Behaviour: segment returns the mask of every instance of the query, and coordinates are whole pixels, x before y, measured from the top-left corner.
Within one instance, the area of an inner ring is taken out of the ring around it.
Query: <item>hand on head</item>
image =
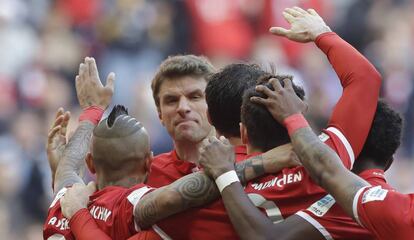
[[[86,57],[84,63],[81,63],[79,67],[79,75],[76,76],[76,89],[77,95],[81,108],[84,109],[89,107],[94,106],[98,107],[102,109],[106,109],[111,102],[114,90],[114,86],[115,74],[111,72],[107,78],[106,84],[107,85],[103,86],[100,80],[95,60],[94,58]]]
[[[218,139],[214,136],[203,140],[203,145],[200,149],[200,155],[199,164],[204,168],[204,172],[215,180],[218,177],[222,174],[229,171],[234,170],[235,153],[234,152],[233,147],[230,143],[226,138],[222,136]]]
[[[86,208],[89,201],[89,196],[93,194],[96,190],[96,184],[93,182],[89,182],[88,185],[81,183],[75,183],[72,187],[67,190],[65,194],[60,200],[61,207],[62,213],[67,219],[71,219],[72,216],[81,209]]]
[[[287,29],[280,27],[271,27],[269,31],[273,34],[280,36],[285,37],[291,40],[304,43],[308,42],[313,41],[321,34],[327,32],[331,32],[331,30],[325,23],[315,10],[309,8],[306,12],[304,9],[297,7],[287,8],[283,11],[283,15],[287,22],[291,25],[291,29]]]
[[[307,109],[307,104],[298,97],[295,92],[292,85],[292,80],[288,79],[283,79],[284,86],[282,86],[278,79],[269,79],[269,83],[273,86],[274,90],[271,89],[264,85],[260,85],[256,86],[256,91],[263,94],[268,98],[256,97],[256,96],[249,98],[252,102],[264,105],[269,111],[272,115],[279,123],[283,124],[284,119],[292,115],[297,113],[301,113]]]

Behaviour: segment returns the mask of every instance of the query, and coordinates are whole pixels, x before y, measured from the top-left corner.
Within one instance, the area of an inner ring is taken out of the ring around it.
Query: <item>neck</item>
[[[105,178],[105,176],[97,174],[97,186],[99,190],[109,186],[117,186],[129,188],[137,184],[146,182],[147,174],[141,174],[137,175],[137,174],[129,176],[128,175],[120,178]]]
[[[216,131],[217,137],[218,139],[221,136],[225,136],[233,146],[244,145],[242,142],[241,137],[228,136],[228,135],[220,133],[221,132]]]
[[[175,141],[174,144],[177,154],[178,158],[181,160],[195,163],[196,162],[198,161],[199,157],[199,151],[198,149],[201,142],[199,143],[183,142],[179,142]]]
[[[246,150],[247,154],[251,154],[259,152],[264,152],[260,149],[252,146],[253,145],[247,144],[246,146]]]
[[[362,158],[360,159],[356,159],[352,170],[355,174],[359,174],[364,171],[370,169],[384,169],[384,167],[380,166],[370,159],[366,158],[367,159]]]

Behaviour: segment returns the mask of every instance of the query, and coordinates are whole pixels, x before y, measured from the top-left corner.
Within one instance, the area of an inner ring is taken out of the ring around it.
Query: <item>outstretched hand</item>
[[[291,8],[286,8],[283,12],[283,16],[291,26],[290,30],[280,27],[271,27],[269,31],[273,34],[280,36],[285,37],[291,40],[304,43],[308,42],[313,41],[321,34],[327,32],[331,32],[331,30],[322,19],[315,10],[311,9],[305,10],[299,7],[295,7]]]
[[[61,159],[67,142],[67,138],[66,136],[68,123],[70,119],[70,112],[68,111],[65,112],[63,108],[59,108],[56,114],[54,123],[53,123],[48,132],[48,136],[46,145],[47,155],[52,174],[53,180],[59,162]]]
[[[233,147],[230,143],[226,138],[222,136],[218,139],[214,136],[207,138],[203,141],[203,145],[200,149],[200,155],[199,164],[204,167],[204,172],[212,178],[215,179],[224,173],[229,171],[234,170],[235,155]]]
[[[71,219],[72,216],[77,212],[83,208],[87,208],[87,205],[89,201],[89,196],[93,194],[96,190],[96,185],[94,182],[90,182],[86,185],[79,183],[75,183],[72,187],[67,190],[65,194],[60,200],[61,205],[62,213],[67,219]]]
[[[96,106],[102,109],[106,109],[111,102],[114,90],[114,86],[115,74],[111,72],[107,78],[106,84],[107,85],[103,86],[100,80],[98,72],[96,63],[94,58],[86,57],[84,63],[81,63],[79,67],[79,75],[76,76],[76,89],[77,95],[81,108],[84,109],[92,106]]]
[[[256,91],[263,94],[268,98],[264,98],[255,96],[250,98],[252,102],[264,105],[269,111],[272,115],[274,119],[283,124],[284,119],[292,115],[297,113],[301,113],[307,109],[307,104],[298,97],[295,92],[292,85],[292,81],[289,79],[283,79],[284,86],[283,88],[279,80],[273,78],[268,82],[273,86],[274,90],[271,89],[264,85],[260,85],[256,86]]]

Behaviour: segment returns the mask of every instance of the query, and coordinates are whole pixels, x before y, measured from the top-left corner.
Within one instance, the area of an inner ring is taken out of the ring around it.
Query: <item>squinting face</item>
[[[159,95],[160,102],[159,111],[159,117],[161,121],[174,141],[188,141],[192,143],[197,143],[203,140],[210,132],[212,128],[207,119],[207,104],[206,104],[204,91],[207,83],[203,78],[196,78],[189,76],[184,76],[173,79],[169,79],[163,82],[160,88]]]

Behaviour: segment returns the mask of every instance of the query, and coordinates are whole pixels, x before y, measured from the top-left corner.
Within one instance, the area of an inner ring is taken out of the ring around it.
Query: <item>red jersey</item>
[[[337,152],[345,166],[350,169],[355,158],[361,150],[370,129],[376,108],[380,85],[380,76],[373,66],[360,54],[347,43],[341,39],[334,33],[326,33],[319,36],[315,42],[318,46],[328,57],[341,81],[344,90],[343,94],[334,109],[327,128],[320,136],[321,140]],[[267,176],[249,183],[246,187],[246,192],[255,204],[263,208],[271,219],[276,222],[295,213],[300,210],[306,208],[327,194],[323,189],[313,183],[303,167],[296,168],[284,169],[281,173]],[[232,225],[227,216],[222,201],[217,201],[204,208],[191,210],[171,217],[158,223],[158,233],[177,239],[233,239],[237,238]],[[153,183],[165,185],[193,171],[193,164],[178,160],[174,152],[161,155],[154,162],[149,180],[150,186],[160,186]],[[186,226],[181,228],[176,226]]]
[[[90,213],[95,220],[99,228],[114,240],[119,239],[126,239],[141,230],[134,224],[133,211],[134,207],[141,198],[152,189],[143,184],[139,184],[131,188],[127,188],[116,186],[108,186],[90,196],[90,202],[88,206]],[[60,205],[60,199],[65,193],[68,188],[64,188],[58,192],[49,209],[47,218],[43,228],[43,238],[47,239],[52,236],[59,237],[65,237],[66,240],[75,239],[69,227],[69,221],[63,216]]]
[[[362,239],[375,239],[375,237],[367,230],[359,225],[350,217],[346,214],[340,206],[336,203],[334,198],[329,193],[322,198],[308,207],[307,209],[297,212],[296,215],[298,215],[318,229],[323,236],[327,239],[353,239],[357,240]],[[372,185],[381,186],[385,189],[392,189],[392,187],[387,184],[385,179],[383,170],[379,169],[369,169],[360,173],[359,176],[364,179]]]
[[[391,239],[406,240],[413,239],[414,235],[414,194],[402,194],[392,190],[387,189],[382,186],[368,186],[360,189],[355,196],[353,203],[353,211],[354,217],[361,226],[363,226],[372,232],[377,238],[386,240]]]

